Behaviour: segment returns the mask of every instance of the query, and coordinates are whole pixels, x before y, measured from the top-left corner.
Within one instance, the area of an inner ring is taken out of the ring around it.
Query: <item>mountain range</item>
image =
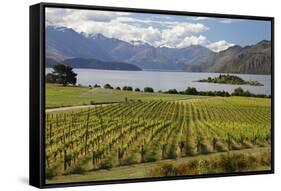
[[[212,72],[225,73],[260,74],[271,74],[271,41],[264,40],[254,45],[248,46],[243,48],[239,46],[234,46],[227,49],[218,53],[212,53],[203,61],[189,67],[185,70],[196,72]]]
[[[50,67],[55,63],[63,63],[68,64],[75,68],[115,69],[126,70],[154,69],[159,70],[174,70],[194,72],[221,72],[244,73],[253,73],[266,74],[270,73],[271,63],[271,46],[270,41],[262,41],[258,44],[244,47],[237,46],[231,47],[226,50],[216,53],[205,47],[198,45],[193,45],[183,48],[155,47],[147,43],[140,41],[134,41],[128,42],[113,38],[109,38],[99,33],[91,35],[87,35],[83,33],[79,33],[70,28],[62,27],[46,26],[46,65]]]

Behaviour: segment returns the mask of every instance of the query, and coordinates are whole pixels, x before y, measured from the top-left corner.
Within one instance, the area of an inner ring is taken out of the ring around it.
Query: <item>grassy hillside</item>
[[[46,84],[46,108],[50,108],[70,106],[81,105],[89,105],[91,101],[96,103],[117,102],[124,102],[126,97],[129,101],[131,99],[136,101],[139,100],[145,101],[152,100],[160,100],[167,101],[174,100],[189,99],[195,96],[181,95],[174,95],[159,93],[152,93],[136,92],[116,90],[97,88],[90,89],[87,87],[63,87],[62,85],[54,84]]]

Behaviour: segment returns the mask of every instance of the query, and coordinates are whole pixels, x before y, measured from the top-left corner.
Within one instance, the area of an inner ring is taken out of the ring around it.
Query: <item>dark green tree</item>
[[[198,95],[198,93],[196,89],[197,88],[192,87],[188,87],[184,92],[185,94],[192,95]]]
[[[153,88],[149,87],[145,87],[144,90],[144,92],[154,92]]]
[[[113,89],[113,87],[109,84],[105,84],[104,87],[104,89]]]
[[[69,84],[75,85],[77,81],[77,77],[76,79],[77,74],[73,72],[72,67],[62,64],[56,64],[54,65],[53,66],[53,72],[49,74],[47,74],[46,78],[46,82],[53,83],[58,83],[63,85],[64,86],[68,85]]]
[[[233,90],[235,91],[232,93],[232,95],[237,96],[242,96],[244,94],[244,90],[240,87],[237,88]]]

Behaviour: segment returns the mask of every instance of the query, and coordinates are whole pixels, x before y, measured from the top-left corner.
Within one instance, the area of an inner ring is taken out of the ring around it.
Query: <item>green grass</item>
[[[127,99],[147,101],[152,100],[160,100],[167,101],[176,100],[189,99],[195,96],[181,95],[177,95],[158,93],[133,92],[99,88],[95,88],[91,89],[87,87],[64,87],[60,85],[56,84],[50,84],[46,83],[46,108],[51,108],[71,106],[80,105],[89,105],[92,100],[95,103],[118,102],[124,102],[127,96]],[[196,96],[199,97],[201,96]]]
[[[194,161],[210,160],[211,161],[216,159],[222,156],[226,156],[228,152],[224,152],[222,153],[215,153],[207,155],[200,155],[192,157],[188,157],[180,158],[176,160],[165,160],[154,162],[137,164],[133,165],[117,167],[113,168],[109,170],[99,170],[89,171],[82,175],[80,174],[76,174],[64,176],[58,176],[51,180],[47,180],[45,183],[50,184],[74,182],[95,181],[112,180],[129,179],[127,178],[133,179],[155,177],[152,172],[160,167],[164,164],[168,164],[179,165]],[[248,149],[237,151],[231,151],[228,153],[235,154],[243,154],[253,156],[257,158],[261,157],[262,153],[267,153],[269,149],[268,147],[263,147],[265,148],[260,148]],[[243,171],[254,170],[270,170],[270,167],[266,165],[260,165],[253,169],[246,169]],[[211,173],[224,173],[219,169],[212,169]]]

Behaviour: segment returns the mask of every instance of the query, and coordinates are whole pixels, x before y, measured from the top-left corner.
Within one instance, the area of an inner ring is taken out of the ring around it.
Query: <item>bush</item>
[[[145,87],[144,90],[144,92],[154,92],[153,88],[149,87]]]
[[[96,88],[100,88],[101,86],[97,84],[96,84],[92,87]]]
[[[47,180],[48,178],[49,180],[55,178],[53,177],[57,176],[57,171],[56,173],[55,169],[46,169],[45,175]]]
[[[160,169],[160,173],[164,176],[173,176],[177,175],[177,171],[174,167],[173,165],[168,163],[169,164],[163,164]]]
[[[105,84],[104,87],[104,89],[113,89],[113,87],[109,84]]]
[[[170,151],[168,153],[168,158],[172,159],[176,159],[178,157],[177,154],[177,145],[173,144],[172,143]]]
[[[158,154],[156,149],[154,149],[149,153],[148,154],[145,158],[145,161],[150,162],[154,162],[160,159],[159,154]]]
[[[184,92],[185,94],[192,95],[198,95],[198,93],[197,89],[192,87],[188,87]]]
[[[225,171],[228,172],[235,172],[244,170],[252,168],[256,166],[257,166],[257,159],[254,157],[249,156],[242,154],[234,154],[232,155],[226,155],[228,156],[223,155],[222,158],[222,165]]]
[[[176,174],[179,176],[187,175],[189,171],[188,166],[185,164],[179,164],[179,165],[175,167]]]
[[[118,86],[117,88],[116,86],[116,90],[120,90],[122,89]]]
[[[170,89],[166,92],[169,94],[178,94],[178,91],[175,89]]]
[[[78,165],[74,167],[70,172],[70,174],[85,174],[86,171],[85,168],[81,167],[83,166]]]
[[[167,163],[155,168],[150,170],[151,176],[172,176],[193,175],[197,174],[216,173],[221,173],[240,172],[250,170],[257,170],[260,166],[265,167],[269,167],[270,169],[271,163],[271,158],[270,151],[266,151],[261,153],[253,154],[245,153],[221,154],[217,156],[206,159],[192,159],[186,162],[181,164],[177,164]]]
[[[139,88],[135,88],[135,92],[140,92],[140,89]]]
[[[122,89],[122,90],[127,91],[132,91],[134,89],[130,86],[124,86]]]
[[[123,165],[129,165],[139,163],[140,159],[140,155],[139,157],[138,153],[134,152],[130,154],[129,155],[129,156],[125,158],[122,162]]]
[[[112,158],[109,158],[102,160],[100,164],[100,169],[107,169],[108,170],[112,168],[113,166],[113,162]]]

